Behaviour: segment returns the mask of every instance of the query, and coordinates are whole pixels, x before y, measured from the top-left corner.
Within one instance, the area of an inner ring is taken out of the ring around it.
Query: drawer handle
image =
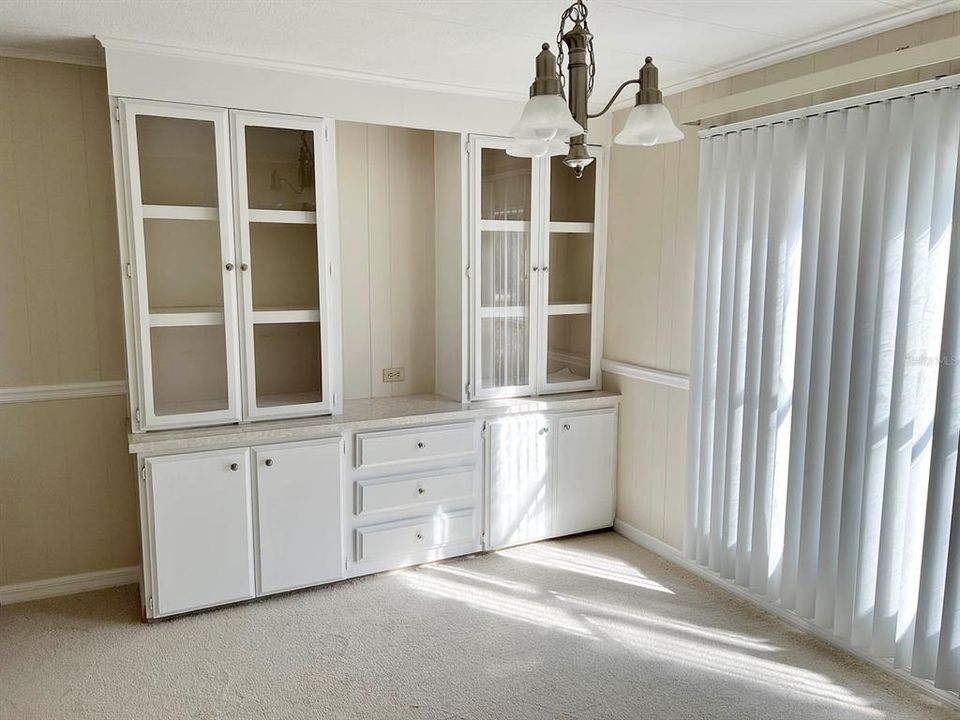
[[[231,463],[230,468],[230,470],[235,472],[239,470],[239,464],[237,463]]]
[[[418,541],[422,541],[423,537],[423,536],[422,532],[417,532],[416,537],[416,538]]]
[[[426,446],[424,442],[420,441],[418,441],[417,444],[417,448],[420,449],[425,449]]]
[[[419,495],[424,495],[425,493],[425,489],[422,487],[418,487],[417,491]]]
[[[562,428],[566,431],[568,431],[572,428],[571,427],[569,423],[565,423]]]
[[[272,467],[274,464],[274,460],[268,457],[265,461],[265,465],[268,467]]]

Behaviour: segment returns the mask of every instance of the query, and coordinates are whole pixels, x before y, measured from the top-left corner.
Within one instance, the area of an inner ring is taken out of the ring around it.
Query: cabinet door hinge
[[[471,144],[469,139],[465,141],[465,151],[468,156],[471,152]]]
[[[472,278],[472,268],[469,264],[465,266],[465,276],[468,278]]]
[[[147,475],[146,470],[146,466],[144,466],[141,470],[141,478],[145,483]]]
[[[335,391],[332,396],[332,403],[335,407],[337,404],[338,395]]]
[[[328,266],[328,274],[331,276],[333,276],[333,265],[331,261]]]
[[[465,387],[466,397],[468,401],[472,399],[472,383],[468,381],[465,385]]]
[[[141,410],[138,408],[136,408],[135,413],[135,419],[138,426],[139,427],[140,427],[142,423],[142,419]]]
[[[119,123],[120,119],[120,115],[119,106],[115,105],[113,109],[114,109],[114,115],[115,121]]]
[[[324,139],[325,141],[329,141],[329,129],[328,125],[324,124]]]
[[[126,275],[128,278],[132,278],[132,267],[131,263],[126,263],[125,267],[125,271]]]
[[[153,596],[149,596],[147,603],[148,610],[152,613],[154,609],[154,601]]]

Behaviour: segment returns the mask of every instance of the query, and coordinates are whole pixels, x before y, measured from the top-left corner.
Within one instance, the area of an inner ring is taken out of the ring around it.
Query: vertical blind
[[[948,86],[702,138],[688,455],[687,556],[859,647],[947,690],[960,691],[960,478],[960,183],[957,178],[960,141],[960,90]]]

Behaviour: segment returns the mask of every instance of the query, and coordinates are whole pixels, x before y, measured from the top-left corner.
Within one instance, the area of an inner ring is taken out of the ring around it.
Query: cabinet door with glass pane
[[[543,159],[548,168],[544,173],[544,210],[546,218],[543,224],[540,302],[544,318],[540,327],[538,389],[540,393],[563,392],[591,389],[599,386],[599,324],[603,319],[596,310],[601,291],[601,247],[599,240],[603,235],[599,179],[604,178],[603,155],[600,148],[588,148],[595,159],[578,179],[572,169],[564,165],[562,155]]]
[[[324,201],[324,181],[325,128],[322,120],[232,111],[240,252],[240,271],[245,394],[244,415],[250,418],[307,415],[331,412],[333,404],[330,328],[331,316],[329,285],[332,273],[328,215],[330,208]]]
[[[128,219],[131,238],[130,254],[135,350],[140,366],[139,401],[142,410],[138,430],[231,422],[240,419],[236,282],[228,119],[226,110],[126,100],[120,102],[125,170],[128,189]]]
[[[474,138],[472,142],[470,172],[473,261],[473,340],[472,397],[479,399],[529,394],[534,391],[536,382],[534,361],[538,322],[536,306],[537,277],[540,261],[539,233],[541,164],[536,159],[512,157],[506,153],[506,141],[490,138]]]

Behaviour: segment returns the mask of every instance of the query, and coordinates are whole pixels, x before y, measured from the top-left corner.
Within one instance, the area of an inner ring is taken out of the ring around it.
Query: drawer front
[[[414,477],[395,480],[362,480],[357,483],[357,499],[356,514],[362,514],[414,506],[419,506],[444,502],[470,497],[473,493],[474,475],[472,470],[451,472],[434,475]]]
[[[362,469],[458,458],[467,458],[476,453],[475,431],[472,423],[455,425],[433,426],[392,431],[361,433],[357,435],[357,468]]]
[[[474,513],[472,509],[462,512],[429,516],[406,522],[357,529],[357,558],[362,561],[374,561],[396,558],[401,561],[404,556],[415,556],[424,551],[445,545],[470,541],[474,535]]]

